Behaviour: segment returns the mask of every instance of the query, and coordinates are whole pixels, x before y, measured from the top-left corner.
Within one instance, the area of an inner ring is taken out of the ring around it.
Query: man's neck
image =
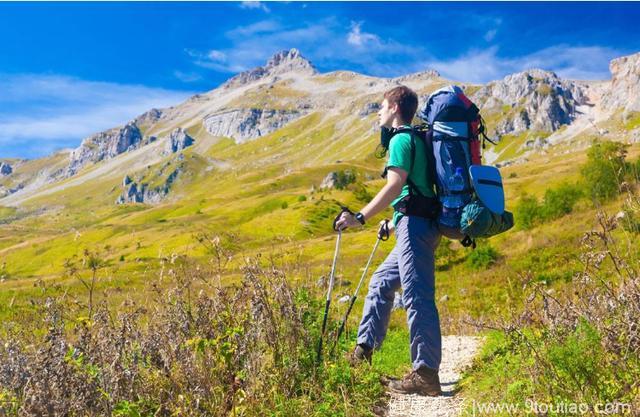
[[[404,126],[410,126],[410,123],[406,123],[406,122],[401,120],[397,118],[395,118],[392,123],[392,127],[397,129],[398,128]]]

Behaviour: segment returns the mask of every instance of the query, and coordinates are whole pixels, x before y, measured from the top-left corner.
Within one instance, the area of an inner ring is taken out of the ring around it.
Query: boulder
[[[12,166],[5,162],[0,162],[0,176],[6,176],[10,175],[13,171]]]
[[[178,128],[171,132],[171,134],[165,139],[167,140],[164,151],[165,154],[175,153],[184,149],[190,146],[194,143],[194,139],[187,134],[185,130],[181,128]]]

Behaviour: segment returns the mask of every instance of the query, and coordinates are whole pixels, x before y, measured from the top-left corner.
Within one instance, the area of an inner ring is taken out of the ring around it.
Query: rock
[[[284,50],[273,55],[268,61],[265,66],[261,66],[248,71],[243,72],[233,77],[222,85],[223,88],[231,88],[245,85],[261,79],[293,72],[301,74],[312,75],[317,74],[317,71],[310,61],[303,57],[297,49],[294,48],[289,50]]]
[[[238,109],[211,115],[206,117],[203,122],[206,130],[213,136],[233,138],[238,144],[270,133],[301,117],[303,113],[293,110],[283,110],[257,109]]]
[[[337,184],[338,180],[336,172],[330,172],[323,180],[319,188],[322,189],[328,189],[335,188]]]
[[[82,144],[70,154],[70,161],[66,171],[65,176],[72,176],[89,163],[95,163],[105,159],[110,159],[118,155],[132,150],[137,148],[142,140],[142,135],[135,123],[131,122],[123,127],[113,129],[99,133],[83,140]]]
[[[5,162],[0,162],[0,176],[6,176],[10,175],[13,171],[12,166]]]
[[[424,71],[395,78],[393,80],[394,83],[402,84],[408,81],[414,81],[427,80],[441,77],[441,75],[438,71],[431,69]]]
[[[626,117],[629,113],[640,111],[640,53],[618,58],[611,61],[609,66],[612,77],[609,90],[603,95],[602,102],[603,108],[612,110],[623,109],[623,117]]]
[[[361,118],[363,118],[373,113],[374,113],[378,112],[380,108],[380,104],[377,102],[373,102],[371,103],[367,103],[358,114]]]
[[[349,301],[350,300],[350,296],[348,295],[344,295],[338,299],[338,303],[345,303]]]
[[[525,142],[524,147],[526,149],[541,150],[545,149],[549,147],[549,145],[548,141],[544,138],[540,137],[536,137],[536,138],[528,140]]]
[[[194,143],[194,139],[187,134],[182,128],[178,128],[172,131],[168,138],[166,138],[167,142],[164,151],[165,154],[175,153],[184,149],[190,146]]]
[[[491,82],[479,89],[471,98],[481,109],[485,114],[491,112],[506,112],[506,116],[500,124],[495,127],[495,132],[501,135],[508,134],[516,134],[528,130],[535,130],[552,132],[567,124],[571,123],[576,114],[576,106],[586,103],[586,96],[581,85],[571,81],[561,79],[553,72],[534,69],[510,75],[501,80]]]
[[[158,122],[162,118],[163,113],[160,109],[153,108],[134,119],[133,123],[139,126],[148,126]]]
[[[150,187],[149,183],[145,182],[141,183],[133,180],[127,175],[123,181],[123,191],[120,196],[116,199],[116,204],[135,203],[143,203],[156,204],[162,201],[169,193],[175,181],[183,169],[183,165],[181,164],[169,174],[161,184],[154,187]],[[165,169],[171,166],[169,161],[160,170],[156,175],[163,176]]]
[[[330,188],[344,189],[348,185],[354,183],[356,180],[356,173],[350,170],[345,170],[343,171],[333,172],[329,172],[320,185],[320,189],[332,189]]]
[[[447,296],[446,294],[442,296],[439,300],[440,302],[444,302],[448,301],[448,294]]]

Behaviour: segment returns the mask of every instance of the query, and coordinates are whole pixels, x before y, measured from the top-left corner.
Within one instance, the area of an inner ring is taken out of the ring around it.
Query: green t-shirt
[[[415,158],[413,162],[413,170],[411,170],[411,135],[408,133],[399,133],[392,138],[389,145],[389,158],[387,163],[387,167],[395,167],[400,168],[408,173],[408,177],[413,183],[421,194],[428,197],[435,197],[433,182],[427,175],[427,161],[424,142],[418,138],[414,138],[415,148]],[[399,196],[391,202],[392,206],[409,194],[409,185],[405,184]],[[393,217],[393,222],[396,226],[403,214],[401,212],[395,211]]]

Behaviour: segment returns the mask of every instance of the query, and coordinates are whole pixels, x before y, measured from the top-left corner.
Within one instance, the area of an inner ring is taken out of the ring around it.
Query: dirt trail
[[[482,339],[478,337],[466,336],[442,336],[442,361],[439,374],[443,395],[438,397],[427,397],[415,395],[406,395],[390,393],[391,397],[389,407],[388,417],[452,417],[460,415],[462,404],[462,397],[454,393],[457,382],[463,369],[471,364],[482,343]]]

